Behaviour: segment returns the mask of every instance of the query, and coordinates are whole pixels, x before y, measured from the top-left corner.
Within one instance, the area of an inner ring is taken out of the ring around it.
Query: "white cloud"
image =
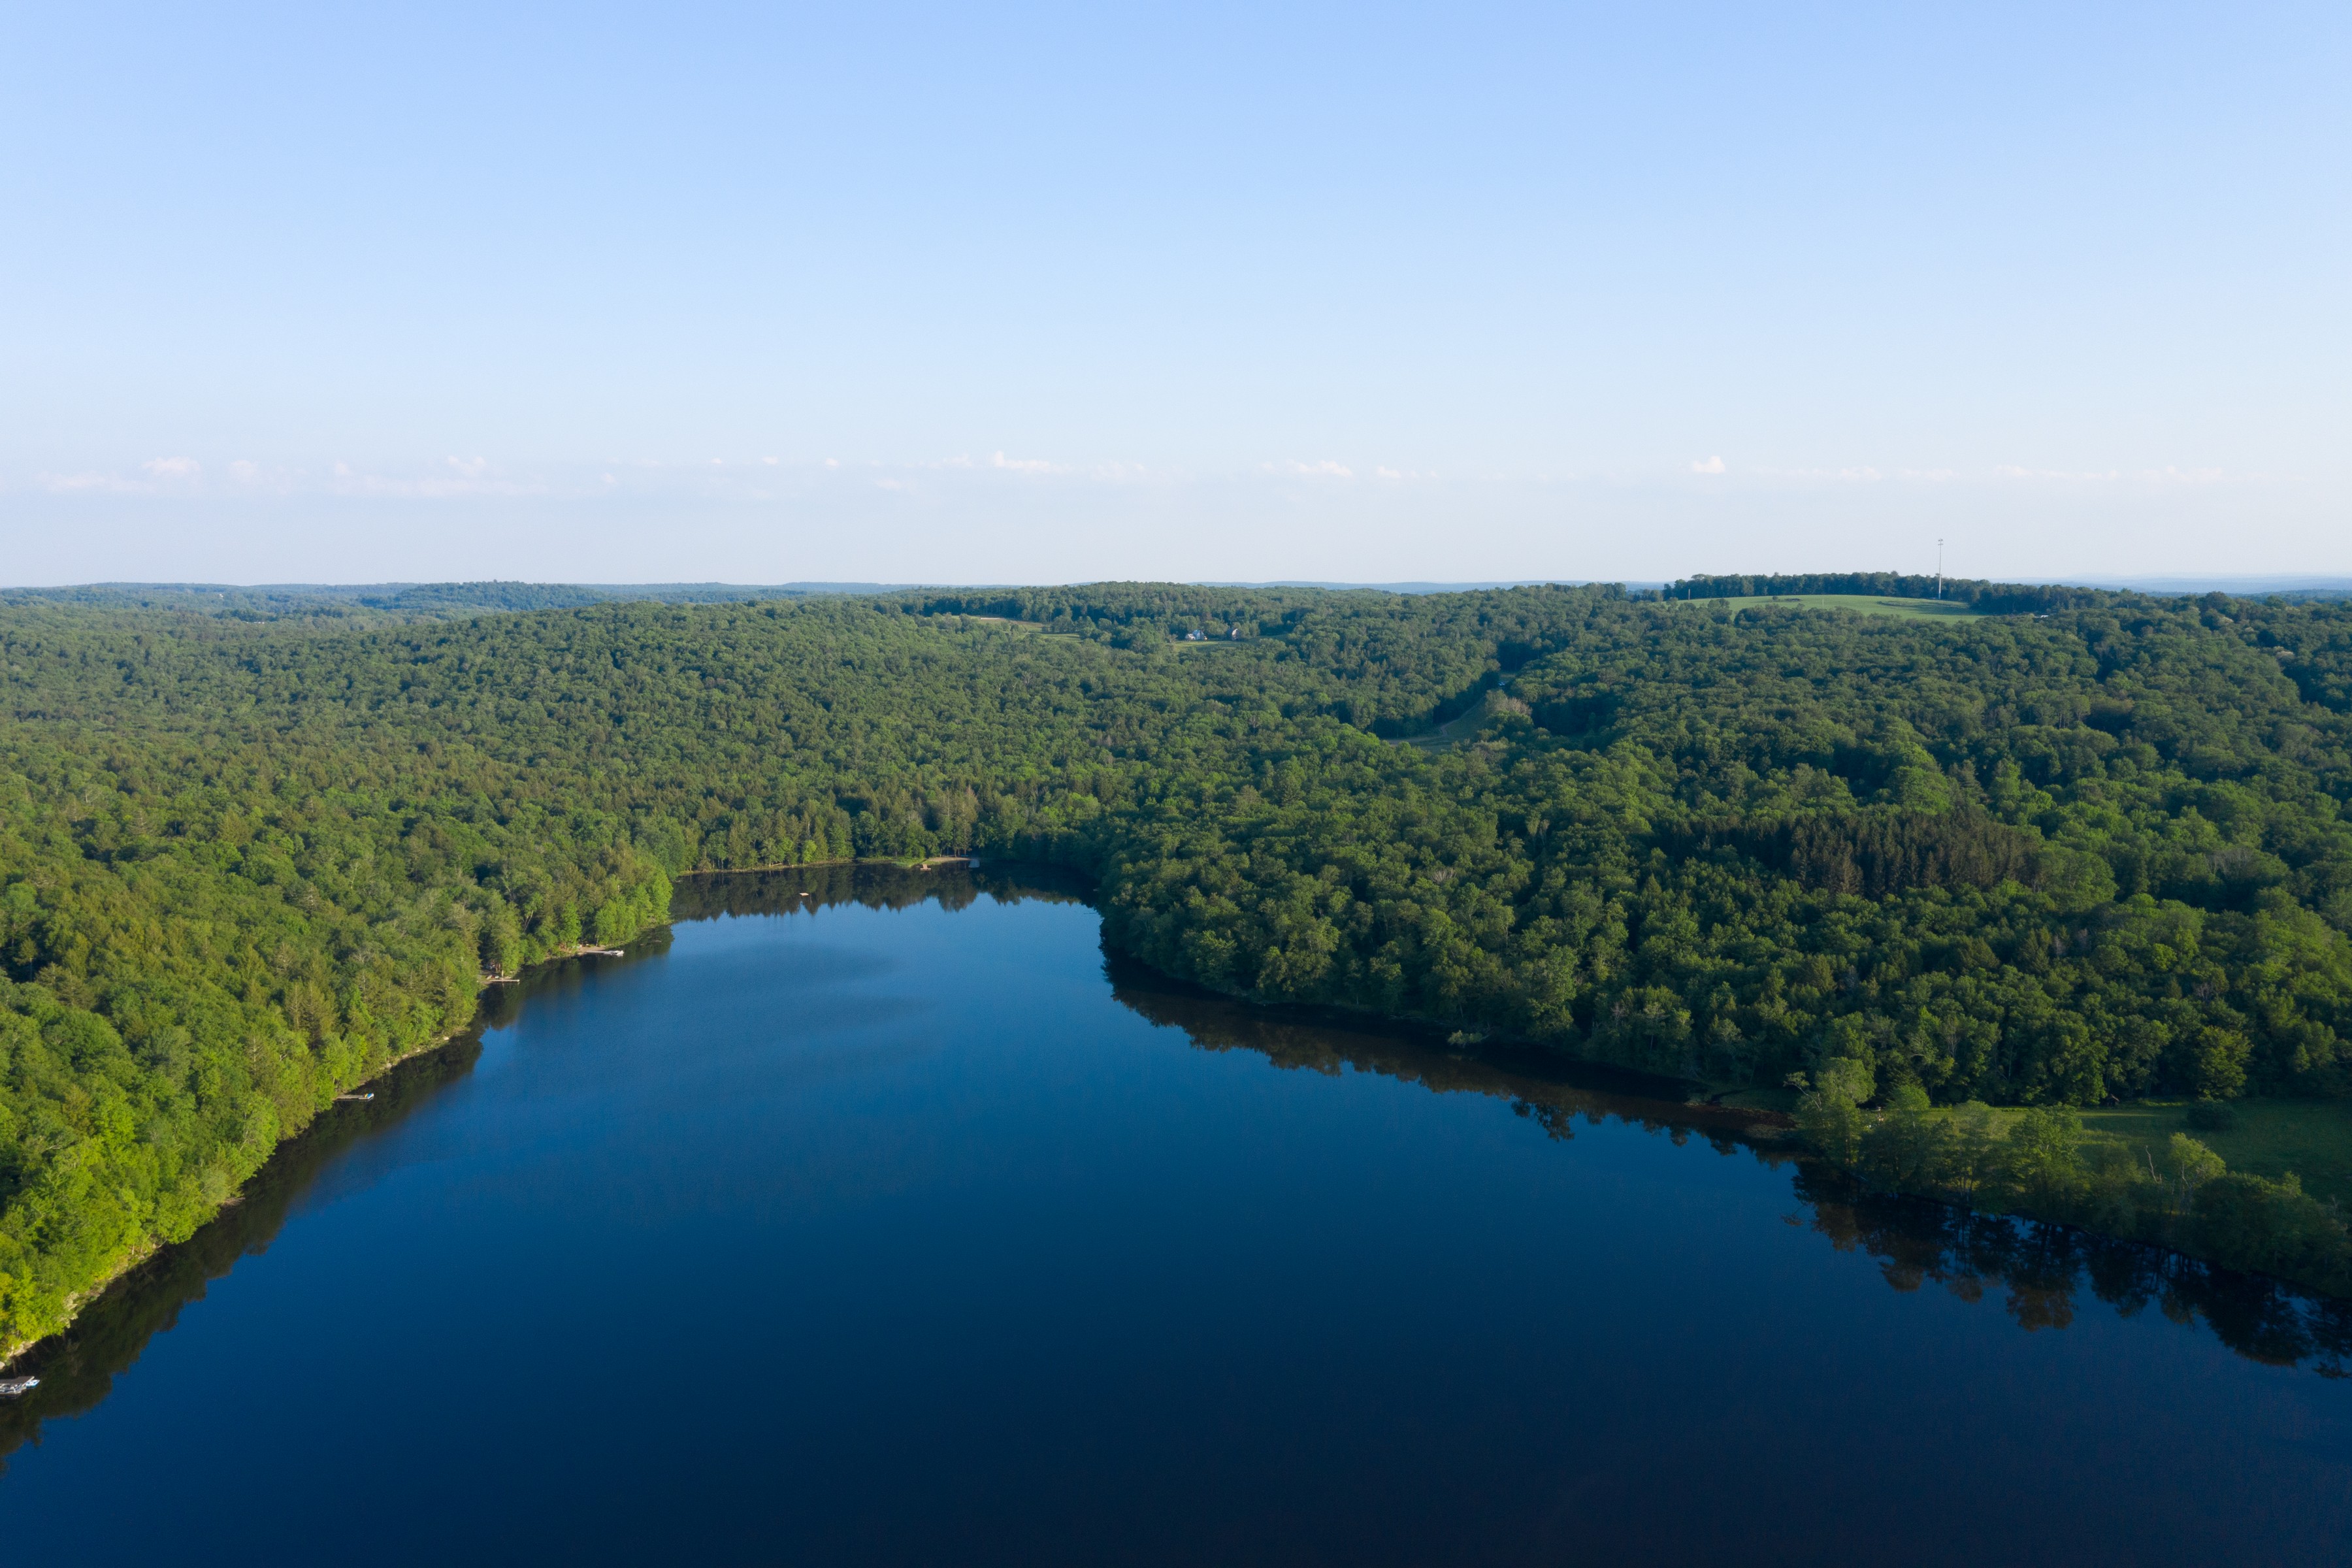
[[[1725,460],[1718,454],[1703,460],[1694,460],[1688,467],[1692,473],[1705,475],[1722,475],[1727,471]]]
[[[37,474],[36,482],[42,489],[54,494],[88,493],[127,495],[154,495],[183,491],[201,479],[202,466],[196,460],[180,456],[146,459],[138,465],[141,477],[95,471]]]
[[[226,464],[226,475],[234,484],[247,493],[265,493],[283,496],[294,494],[299,489],[316,487],[307,484],[310,478],[300,470],[266,466],[255,460],[240,458]]]
[[[43,473],[37,478],[40,487],[51,493],[64,494],[92,491],[107,493],[146,493],[153,488],[150,485],[136,481],[125,480],[117,476],[90,472],[68,474]]]
[[[992,455],[989,466],[996,469],[1025,473],[1042,474],[1058,471],[1056,465],[1043,459],[1010,459],[1003,451],[1000,450]]]
[[[1351,468],[1335,460],[1328,459],[1311,462],[1289,459],[1278,463],[1262,464],[1262,471],[1316,478],[1352,479],[1354,475]]]
[[[557,494],[557,489],[545,483],[528,483],[491,477],[488,459],[450,457],[444,460],[457,477],[450,478],[432,470],[413,479],[363,471],[342,460],[333,464],[327,492],[345,497],[380,497],[418,500]],[[576,481],[562,488],[576,494]]]

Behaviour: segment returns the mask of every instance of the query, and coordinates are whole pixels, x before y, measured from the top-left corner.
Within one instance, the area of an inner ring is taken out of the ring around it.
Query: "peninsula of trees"
[[[1057,861],[1094,879],[1109,942],[1162,970],[1243,997],[1364,1007],[1719,1085],[1797,1086],[1807,1132],[1832,1156],[1887,1179],[2196,1247],[2213,1256],[2352,1293],[2352,1251],[2333,1209],[2289,1184],[2220,1172],[2190,1152],[2143,1174],[2085,1157],[2068,1109],[2145,1097],[2346,1096],[2352,1085],[2352,606],[1967,584],[1860,577],[1697,579],[1656,595],[1588,585],[1434,595],[1144,585],[632,602],[485,612],[463,586],[362,600],[187,592],[0,595],[0,1349],[47,1333],[129,1259],[189,1234],[334,1095],[464,1025],[485,978],[665,921],[672,878],[697,870],[971,852]]]

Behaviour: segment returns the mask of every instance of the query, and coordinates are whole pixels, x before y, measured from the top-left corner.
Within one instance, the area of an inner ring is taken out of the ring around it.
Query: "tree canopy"
[[[1723,601],[1779,593],[1932,594],[1929,579],[1698,579],[1654,595],[1595,585],[1432,595],[1138,584],[650,603],[492,584],[342,603],[121,594],[0,598],[0,1342],[43,1333],[128,1258],[188,1234],[334,1094],[465,1023],[485,977],[667,920],[673,879],[700,870],[977,852],[1060,862],[1093,880],[1109,942],[1162,970],[1244,997],[1368,1007],[1717,1082],[1855,1074],[1931,1104],[2062,1106],[2145,1095],[2343,1094],[2352,1088],[2352,607],[1948,584],[1979,616],[1932,621]]]

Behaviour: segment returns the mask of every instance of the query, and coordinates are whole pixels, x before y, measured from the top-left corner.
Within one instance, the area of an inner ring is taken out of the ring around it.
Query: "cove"
[[[1741,1117],[1680,1103],[1670,1086],[1507,1053],[1464,1054],[1405,1027],[1258,1009],[1189,989],[1105,954],[1097,917],[1074,889],[1032,871],[840,869],[691,880],[676,926],[615,959],[555,965],[495,998],[478,1033],[405,1066],[286,1149],[223,1219],[131,1277],[26,1363],[42,1386],[0,1409],[0,1546],[9,1562],[1563,1563],[1732,1558],[1749,1563],[2336,1563],[2352,1538],[2352,1328],[2341,1306],[2144,1249],[1854,1193]]]

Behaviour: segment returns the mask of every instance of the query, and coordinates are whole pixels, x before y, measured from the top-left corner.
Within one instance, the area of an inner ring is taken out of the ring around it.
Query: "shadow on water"
[[[1724,1156],[1742,1153],[1790,1173],[1800,1210],[1786,1216],[1837,1248],[1875,1258],[1889,1288],[1910,1292],[1933,1283],[1970,1302],[1999,1289],[2011,1317],[2026,1331],[2068,1328],[2085,1293],[2128,1319],[2153,1306],[2174,1323],[2200,1324],[2231,1350],[2254,1361],[2344,1377],[2352,1356],[2352,1304],[2157,1248],[2075,1230],[1873,1192],[1788,1143],[1785,1119],[1685,1100],[1682,1084],[1524,1047],[1451,1048],[1433,1028],[1323,1009],[1261,1006],[1202,990],[1106,949],[1105,968],[1115,999],[1155,1025],[1181,1029],[1198,1049],[1255,1051],[1280,1069],[1372,1072],[1442,1094],[1475,1093],[1502,1100],[1552,1140],[1573,1141],[1577,1126],[1619,1121],[1685,1145],[1696,1135]],[[562,962],[488,995],[472,1028],[446,1046],[403,1064],[372,1085],[373,1100],[339,1103],[277,1152],[236,1204],[184,1244],[164,1248],[110,1288],[64,1332],[32,1348],[9,1369],[42,1380],[27,1395],[0,1403],[0,1457],[37,1437],[41,1423],[94,1408],[149,1343],[243,1258],[265,1252],[288,1217],[341,1154],[388,1131],[474,1068],[483,1032],[507,1023],[531,999],[579,986],[587,964],[610,959]],[[672,906],[676,919],[810,914],[844,904],[898,910],[932,900],[953,911],[980,900],[1086,904],[1091,887],[1084,878],[1045,866],[942,865],[930,871],[858,864],[681,879]],[[629,945],[631,959],[667,949],[666,931]]]
[[[947,861],[928,871],[876,862],[843,863],[773,870],[692,875],[679,879],[673,891],[672,914],[677,921],[814,912],[832,905],[856,905],[871,909],[901,910],[934,900],[950,912],[968,908],[984,894],[1002,903],[1039,902],[1088,904],[1094,883],[1081,874],[1045,865]]]
[[[1281,1069],[1373,1072],[1443,1093],[1475,1093],[1500,1099],[1554,1140],[1572,1140],[1576,1124],[1618,1121],[1684,1145],[1696,1135],[1723,1156],[1743,1152],[1790,1173],[1800,1211],[1786,1217],[1843,1250],[1875,1258],[1889,1288],[1908,1292],[1933,1283],[1970,1302],[2000,1290],[2008,1314],[2027,1331],[2067,1328],[2086,1294],[2128,1319],[2153,1306],[2174,1323],[2200,1323],[2236,1353],[2269,1364],[2307,1364],[2323,1376],[2343,1377],[2352,1355],[2352,1303],[2208,1264],[2174,1252],[2059,1226],[1960,1210],[1942,1204],[1874,1192],[1789,1143],[1787,1118],[1691,1101],[1681,1082],[1574,1060],[1543,1048],[1484,1046],[1468,1052],[1447,1046],[1442,1030],[1329,1009],[1259,1005],[1205,991],[1106,949],[1105,966],[1115,999],[1156,1025],[1181,1029],[1199,1049],[1255,1051]],[[934,898],[950,910],[966,907],[983,892],[1003,901],[1088,902],[1090,882],[1055,868],[995,863],[919,872],[869,864],[692,879],[676,907],[682,918],[803,911],[846,902],[895,910]]]
[[[291,1212],[338,1155],[387,1131],[471,1071],[481,1052],[480,1032],[500,1021],[516,1003],[494,994],[477,1026],[436,1049],[403,1062],[370,1086],[373,1100],[337,1102],[274,1155],[233,1204],[184,1243],[163,1248],[116,1282],[81,1311],[67,1330],[33,1346],[9,1368],[11,1374],[37,1376],[39,1386],[0,1405],[0,1457],[37,1437],[43,1421],[84,1414],[109,1395],[114,1377],[134,1364],[152,1336],[173,1329],[184,1308],[204,1298],[210,1284],[229,1273],[242,1258],[265,1253]]]
[[[31,1347],[7,1367],[8,1376],[37,1376],[39,1385],[16,1399],[0,1399],[0,1474],[6,1457],[26,1442],[37,1443],[44,1422],[82,1415],[107,1398],[114,1378],[135,1363],[153,1336],[174,1328],[181,1313],[243,1258],[265,1253],[292,1212],[345,1152],[386,1133],[474,1069],[485,1032],[505,1026],[533,998],[544,999],[579,987],[591,971],[658,954],[669,945],[670,932],[659,930],[628,944],[625,957],[566,960],[538,969],[520,984],[491,987],[469,1029],[438,1048],[407,1060],[366,1087],[372,1100],[338,1102],[278,1151],[231,1205],[184,1243],[164,1247],[108,1288],[66,1331]],[[1051,868],[1024,867],[1011,876],[951,863],[928,874],[887,865],[839,865],[789,871],[681,879],[672,908],[676,920],[799,913],[835,904],[896,910],[935,900],[950,910],[966,909],[985,893],[1001,901],[1085,902],[1090,882]]]
[[[154,1335],[173,1330],[184,1308],[204,1299],[211,1283],[229,1273],[241,1259],[266,1252],[289,1216],[344,1153],[390,1131],[472,1071],[481,1054],[483,1034],[510,1023],[530,998],[576,988],[592,963],[607,966],[666,950],[670,933],[662,930],[630,945],[627,959],[575,959],[546,966],[518,984],[489,987],[468,1029],[443,1045],[400,1063],[363,1088],[367,1100],[337,1101],[277,1151],[229,1206],[184,1242],[161,1248],[89,1303],[64,1331],[35,1344],[8,1366],[8,1375],[38,1377],[38,1385],[20,1397],[0,1401],[0,1473],[6,1456],[27,1442],[37,1443],[45,1421],[81,1415],[106,1399],[115,1377],[134,1364]]]
[[[2273,1365],[2308,1364],[2323,1376],[2344,1377],[2352,1352],[2352,1303],[2205,1263],[2174,1252],[2060,1226],[1964,1211],[1943,1204],[1875,1192],[1787,1142],[1786,1119],[1683,1101],[1679,1083],[1577,1062],[1538,1048],[1450,1050],[1431,1032],[1316,1009],[1264,1007],[1208,993],[1112,952],[1105,960],[1117,999],[1154,1023],[1182,1029],[1199,1048],[1255,1050],[1280,1068],[1334,1073],[1349,1068],[1417,1084],[1435,1093],[1472,1092],[1503,1099],[1554,1139],[1572,1139],[1576,1123],[1625,1122],[1684,1145],[1696,1134],[1727,1156],[1744,1150],[1769,1166],[1789,1168],[1801,1209],[1786,1222],[1806,1226],[1841,1251],[1860,1251],[1878,1260],[1887,1285],[1906,1293],[1933,1283],[1970,1302],[2000,1289],[2009,1315],[2026,1331],[2069,1327],[2085,1293],[2129,1319],[2153,1305],[2174,1323],[2200,1323],[2237,1354]]]
[[[1871,1192],[1843,1173],[1810,1158],[1799,1162],[1794,1191],[1810,1212],[1809,1226],[1841,1251],[1861,1250],[1880,1261],[1882,1276],[1897,1291],[1912,1291],[1932,1282],[1971,1302],[1996,1286],[2006,1291],[2006,1310],[2026,1331],[2068,1328],[2084,1292],[2130,1319],[2153,1305],[2173,1323],[2201,1324],[2237,1354],[2272,1365],[2308,1365],[2323,1377],[2344,1378],[2352,1356],[2352,1301],[2316,1295],[2263,1276],[2240,1273],[2164,1249],[2060,1226],[1972,1213],[1946,1205]]]

